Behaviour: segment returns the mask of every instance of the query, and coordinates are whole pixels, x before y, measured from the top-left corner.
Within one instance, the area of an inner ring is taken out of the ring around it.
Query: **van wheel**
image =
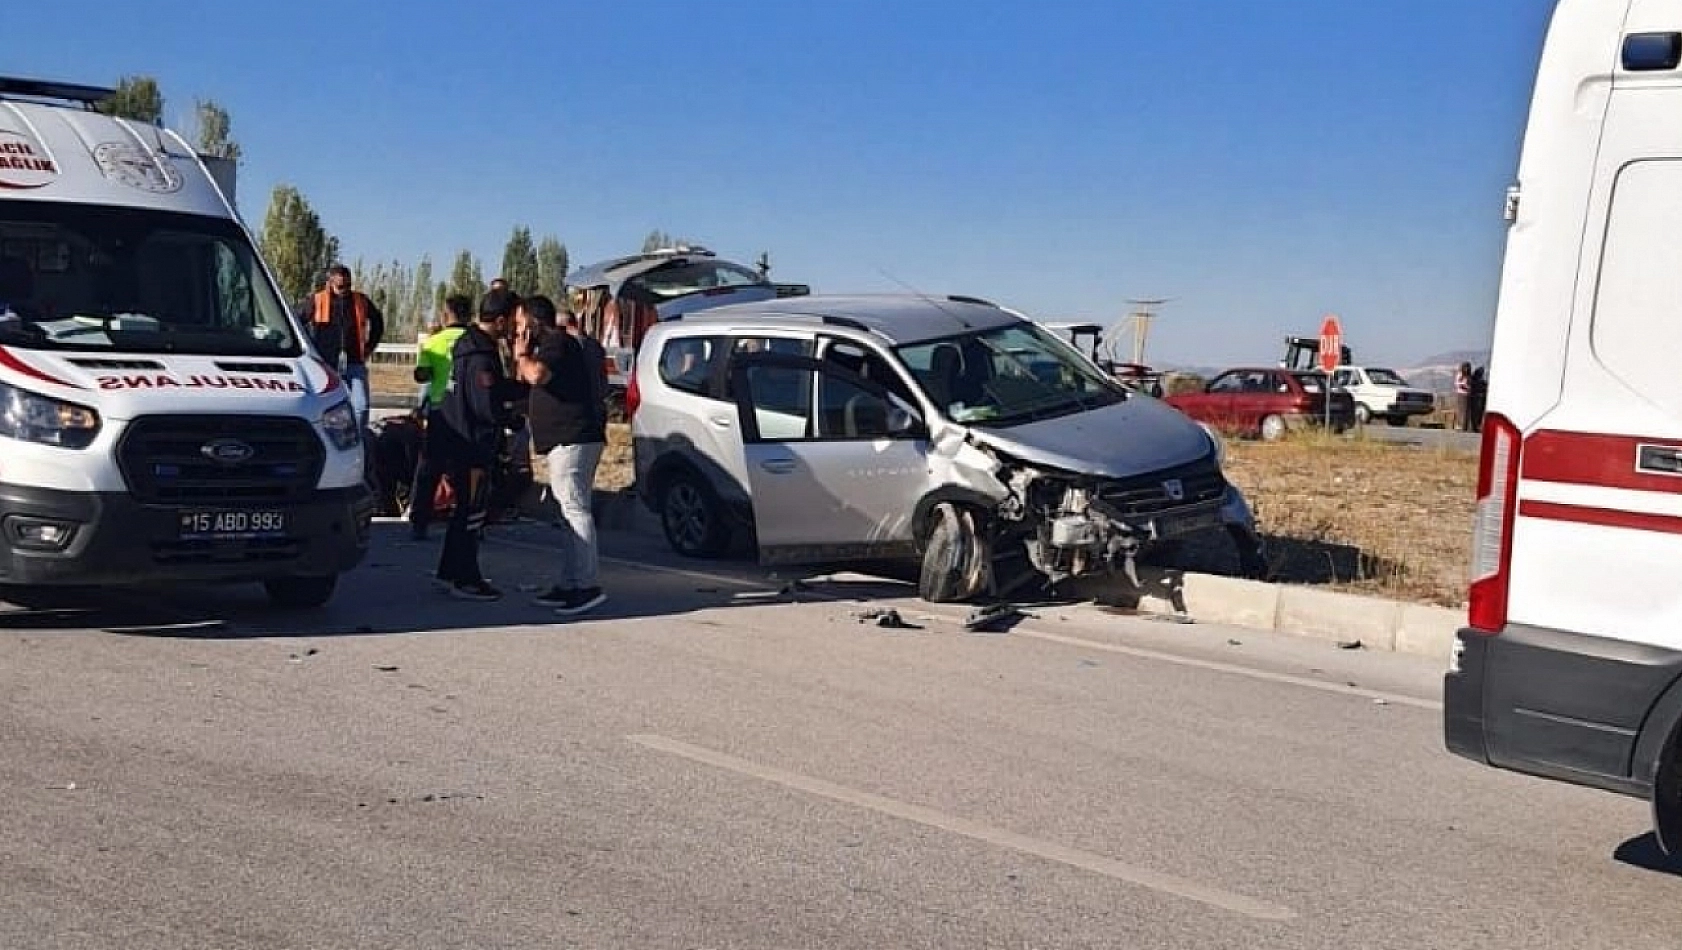
[[[1260,436],[1265,441],[1274,442],[1283,438],[1287,431],[1287,425],[1283,417],[1276,415],[1269,415],[1263,419],[1260,425]]]
[[[1408,417],[1404,415],[1392,415],[1387,418],[1388,424],[1392,427],[1406,427],[1408,423]]]
[[[324,606],[331,598],[336,588],[337,575],[322,576],[305,576],[274,578],[262,582],[273,606],[287,609],[307,609]]]
[[[969,600],[982,592],[990,581],[991,547],[980,533],[974,509],[956,507],[948,502],[936,507],[933,524],[925,543],[919,578],[919,596],[932,603],[954,603]]]
[[[1358,403],[1355,408],[1355,418],[1357,423],[1364,426],[1370,423],[1372,418],[1372,414],[1370,409],[1366,405]]]
[[[680,471],[663,477],[658,506],[662,527],[669,545],[675,553],[688,557],[703,558],[717,557],[724,549],[729,539],[729,531],[724,519],[723,507],[710,487],[697,475]]]

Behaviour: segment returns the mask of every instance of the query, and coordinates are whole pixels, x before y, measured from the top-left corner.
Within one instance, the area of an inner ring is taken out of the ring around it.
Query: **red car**
[[[1319,373],[1276,368],[1238,368],[1229,370],[1212,380],[1203,391],[1170,396],[1163,400],[1193,419],[1228,433],[1257,436],[1272,442],[1294,428],[1325,425],[1327,420],[1326,394],[1328,390],[1326,377]],[[1354,399],[1347,391],[1333,391],[1331,395],[1330,423],[1333,431],[1342,432],[1354,425]]]

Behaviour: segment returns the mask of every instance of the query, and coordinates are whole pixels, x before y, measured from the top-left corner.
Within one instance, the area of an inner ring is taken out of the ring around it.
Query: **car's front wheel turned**
[[[919,578],[919,596],[932,603],[952,603],[970,600],[985,590],[990,578],[990,545],[981,532],[978,516],[973,509],[943,503],[937,507],[929,534],[925,543]]]

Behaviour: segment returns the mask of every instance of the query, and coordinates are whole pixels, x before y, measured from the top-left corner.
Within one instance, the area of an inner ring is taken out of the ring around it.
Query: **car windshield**
[[[1056,337],[1025,322],[981,332],[899,347],[895,352],[941,411],[955,422],[1006,425],[1035,421],[1120,403],[1129,397],[1129,392]]]
[[[707,258],[687,258],[631,279],[628,283],[658,300],[667,300],[711,290],[765,285],[766,281],[758,272],[736,264]]]
[[[231,220],[151,210],[49,202],[0,201],[0,341],[23,348],[246,356],[296,356],[302,353],[301,342],[243,229]]]
[[[1394,386],[1404,386],[1408,385],[1405,379],[1391,369],[1368,369],[1367,374],[1371,382],[1377,385]]]

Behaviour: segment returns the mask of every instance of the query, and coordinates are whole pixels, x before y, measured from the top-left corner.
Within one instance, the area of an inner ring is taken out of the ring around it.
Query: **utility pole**
[[[1146,366],[1145,353],[1151,325],[1157,315],[1155,310],[1173,298],[1160,298],[1158,299],[1132,299],[1127,302],[1133,309],[1128,319],[1132,327],[1133,345],[1132,363]]]

